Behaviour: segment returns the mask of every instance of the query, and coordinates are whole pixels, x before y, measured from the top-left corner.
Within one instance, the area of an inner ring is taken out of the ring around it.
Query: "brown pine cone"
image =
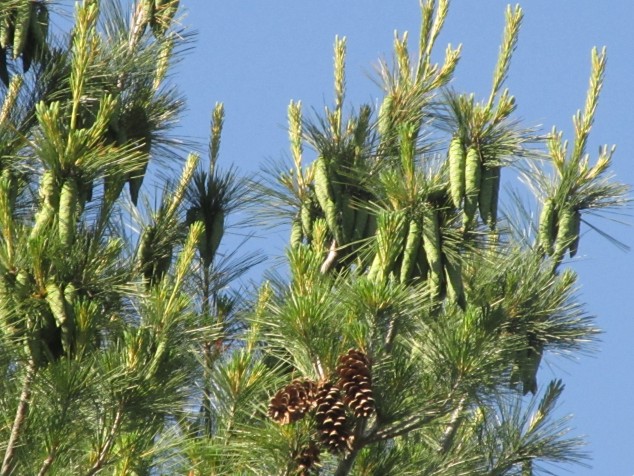
[[[295,460],[297,463],[297,474],[301,476],[308,476],[312,474],[316,474],[320,467],[320,450],[319,446],[316,442],[312,441],[295,456]]]
[[[367,418],[375,411],[375,403],[373,397],[371,372],[369,359],[365,353],[357,349],[350,349],[347,354],[342,355],[339,359],[339,363],[337,370],[339,377],[337,384],[345,393],[344,403],[350,407],[357,418]]]
[[[269,406],[268,413],[271,418],[281,424],[288,424],[299,420],[311,409],[315,407],[315,397],[316,385],[314,381],[306,380],[296,379],[276,393],[271,399]]]
[[[332,452],[337,453],[351,449],[353,441],[352,428],[352,423],[346,413],[345,405],[342,398],[341,389],[337,386],[329,382],[325,382],[320,387],[317,393],[316,399],[317,405],[315,417],[322,444]]]

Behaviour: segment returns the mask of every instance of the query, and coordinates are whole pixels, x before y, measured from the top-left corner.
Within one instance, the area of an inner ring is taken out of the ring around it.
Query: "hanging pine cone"
[[[320,449],[317,443],[312,441],[298,453],[295,458],[297,465],[297,474],[300,476],[308,476],[312,474],[316,474],[320,467]]]
[[[271,399],[268,412],[271,418],[281,424],[288,424],[296,421],[300,419],[311,409],[315,407],[315,397],[316,385],[314,381],[296,379],[277,392]]]
[[[337,384],[345,393],[344,403],[348,405],[353,411],[357,418],[366,418],[374,412],[375,408],[375,403],[372,394],[372,382],[371,377],[370,364],[366,354],[360,350],[354,349],[350,349],[347,354],[342,355],[339,359],[339,364],[337,368],[339,379]]]
[[[315,417],[322,444],[335,454],[351,448],[353,443],[352,424],[347,415],[340,388],[329,382],[325,382],[320,386],[316,398],[317,406]]]

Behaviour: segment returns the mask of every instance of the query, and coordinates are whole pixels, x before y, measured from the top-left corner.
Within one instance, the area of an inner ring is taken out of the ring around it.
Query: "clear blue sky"
[[[206,142],[211,109],[217,100],[226,103],[226,119],[220,158],[224,164],[234,163],[246,171],[255,171],[268,159],[287,155],[286,109],[290,99],[301,100],[306,108],[321,108],[332,101],[332,45],[335,35],[348,37],[348,106],[375,101],[381,96],[378,87],[369,79],[379,56],[390,57],[394,30],[410,31],[413,39],[418,33],[419,9],[417,0],[323,0],[317,1],[281,0],[269,1],[181,0],[189,13],[184,22],[199,32],[195,50],[179,65],[177,80],[188,99],[189,109],[180,132]],[[634,184],[634,101],[631,91],[634,78],[634,31],[631,22],[634,17],[634,1],[618,0],[603,2],[585,0],[565,1],[527,0],[522,3],[526,15],[508,83],[519,104],[519,115],[527,125],[543,125],[546,132],[555,124],[571,138],[571,115],[583,105],[590,66],[590,51],[593,46],[607,46],[608,56],[607,76],[588,150],[594,154],[602,143],[617,144],[614,171],[622,182]],[[547,357],[538,378],[543,383],[554,377],[562,377],[567,385],[562,402],[562,413],[573,413],[575,433],[586,435],[593,458],[591,469],[575,467],[560,474],[622,476],[634,476],[634,380],[631,373],[634,362],[634,254],[620,251],[585,226],[579,256],[573,265],[580,275],[580,298],[605,332],[596,355],[573,362]],[[463,44],[463,56],[456,73],[454,88],[483,97],[487,94],[503,26],[505,1],[454,0],[438,52],[443,53],[446,43]],[[632,246],[632,228],[593,218],[592,222]],[[272,255],[279,254],[287,237],[279,235],[255,243]]]

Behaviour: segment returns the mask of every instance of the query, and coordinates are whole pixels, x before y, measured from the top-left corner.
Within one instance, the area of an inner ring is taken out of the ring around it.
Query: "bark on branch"
[[[450,421],[445,430],[439,446],[439,452],[442,454],[446,453],[451,448],[456,433],[462,421],[462,414],[466,405],[466,397],[463,397],[453,411],[451,415]]]
[[[5,454],[0,472],[0,476],[8,476],[12,473],[15,456],[15,449],[28,413],[30,401],[32,384],[37,370],[34,360],[31,358],[28,362],[23,384],[22,390],[11,431]]]

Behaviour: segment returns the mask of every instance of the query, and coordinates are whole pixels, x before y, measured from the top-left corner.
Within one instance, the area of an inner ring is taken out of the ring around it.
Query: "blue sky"
[[[375,104],[381,93],[371,79],[378,57],[390,57],[394,30],[409,31],[412,39],[417,37],[419,17],[418,0],[322,0],[318,2],[295,0],[260,1],[181,0],[188,13],[183,23],[198,31],[196,47],[179,65],[175,79],[188,99],[188,111],[178,132],[206,142],[210,113],[216,101],[225,102],[226,116],[220,159],[226,165],[233,163],[245,171],[255,171],[269,159],[287,156],[286,108],[291,99],[302,101],[306,110],[312,107],[320,110],[332,101],[332,46],[335,35],[348,37],[348,59],[347,64],[348,106],[369,102]],[[634,13],[634,3],[626,0],[603,2],[584,0],[568,1],[526,0],[522,4],[525,14],[520,40],[507,84],[519,103],[518,115],[526,125],[542,125],[545,132],[555,125],[572,138],[572,116],[584,103],[590,67],[590,51],[593,46],[607,46],[608,55],[607,75],[588,149],[594,155],[601,144],[617,144],[613,171],[622,182],[634,184],[634,99],[631,92],[634,75],[634,29],[630,26]],[[580,273],[580,297],[604,332],[596,354],[573,361],[548,357],[539,374],[541,384],[555,377],[562,377],[567,386],[561,405],[561,413],[573,413],[575,433],[586,435],[593,458],[591,468],[570,467],[561,474],[634,476],[634,384],[632,379],[634,326],[634,254],[619,250],[585,226],[579,254],[572,266]],[[440,36],[438,54],[442,54],[447,43],[463,43],[463,54],[453,84],[456,89],[483,97],[488,93],[502,31],[506,1],[453,0],[444,33]],[[629,245],[634,245],[631,228],[595,218],[590,221]],[[258,238],[255,243],[272,255],[280,253],[287,239],[281,234]]]

